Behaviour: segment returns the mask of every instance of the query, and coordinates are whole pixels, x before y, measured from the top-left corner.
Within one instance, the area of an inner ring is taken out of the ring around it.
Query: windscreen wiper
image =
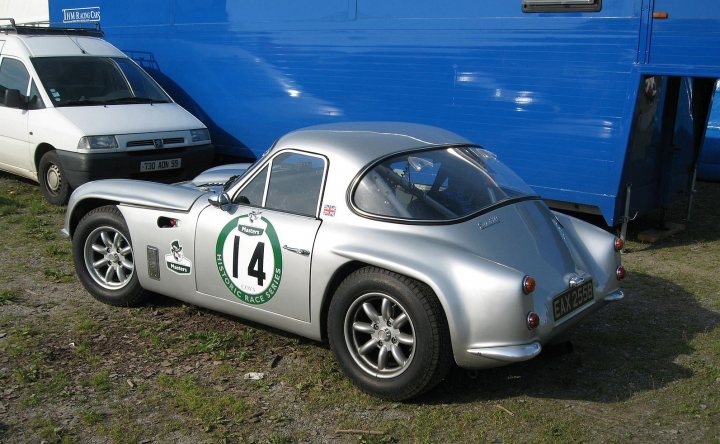
[[[111,99],[104,102],[107,104],[125,104],[146,103],[168,103],[164,100],[157,100],[145,97],[122,97],[120,98]]]
[[[54,106],[60,107],[67,106],[91,106],[104,105],[107,103],[104,101],[91,100],[85,99],[79,100],[73,100],[62,102]]]

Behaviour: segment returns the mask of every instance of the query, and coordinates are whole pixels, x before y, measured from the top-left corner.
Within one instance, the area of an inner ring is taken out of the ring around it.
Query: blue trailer
[[[216,0],[201,2],[185,0],[49,0],[51,21],[58,22],[93,16],[100,20],[107,39],[145,67],[168,92],[209,127],[220,153],[256,159],[272,144],[275,138],[292,129],[313,124],[352,120],[404,120],[448,128],[494,151],[553,206],[603,215],[608,225],[617,225],[635,214],[663,207],[690,192],[715,81],[720,73],[720,2],[709,0],[457,0],[449,3],[432,0],[313,0],[299,1]]]
[[[706,132],[704,144],[701,152],[697,172],[698,178],[702,180],[715,181],[720,181],[720,81],[716,86]]]

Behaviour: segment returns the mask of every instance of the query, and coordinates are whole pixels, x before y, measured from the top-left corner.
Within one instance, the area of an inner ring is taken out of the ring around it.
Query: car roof
[[[342,156],[345,161],[356,163],[358,167],[365,165],[376,159],[394,153],[419,148],[438,145],[467,144],[472,142],[454,133],[437,127],[419,124],[400,122],[350,122],[319,125],[300,129],[287,134],[275,143],[275,150],[291,148],[310,151],[330,157]]]

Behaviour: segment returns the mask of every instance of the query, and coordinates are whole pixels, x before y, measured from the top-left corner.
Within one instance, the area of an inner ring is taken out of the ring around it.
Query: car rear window
[[[405,153],[385,159],[370,168],[359,181],[353,193],[353,204],[359,210],[370,215],[416,221],[448,221],[463,218],[506,201],[535,195],[531,188],[514,173],[496,159],[495,155],[479,147],[450,147]]]

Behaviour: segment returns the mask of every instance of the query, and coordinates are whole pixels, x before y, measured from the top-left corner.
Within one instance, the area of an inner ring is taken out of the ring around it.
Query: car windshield
[[[506,201],[535,195],[531,188],[492,154],[482,148],[468,146],[464,147],[453,147],[404,153],[385,160],[369,169],[359,182],[353,194],[353,203],[359,209],[369,214],[409,220],[426,221],[443,221],[460,219]]]
[[[171,101],[153,79],[129,59],[125,58],[94,57],[86,56],[75,56],[71,57],[43,57],[33,58],[32,62],[44,87],[55,107],[127,104],[140,103],[166,103]]]

